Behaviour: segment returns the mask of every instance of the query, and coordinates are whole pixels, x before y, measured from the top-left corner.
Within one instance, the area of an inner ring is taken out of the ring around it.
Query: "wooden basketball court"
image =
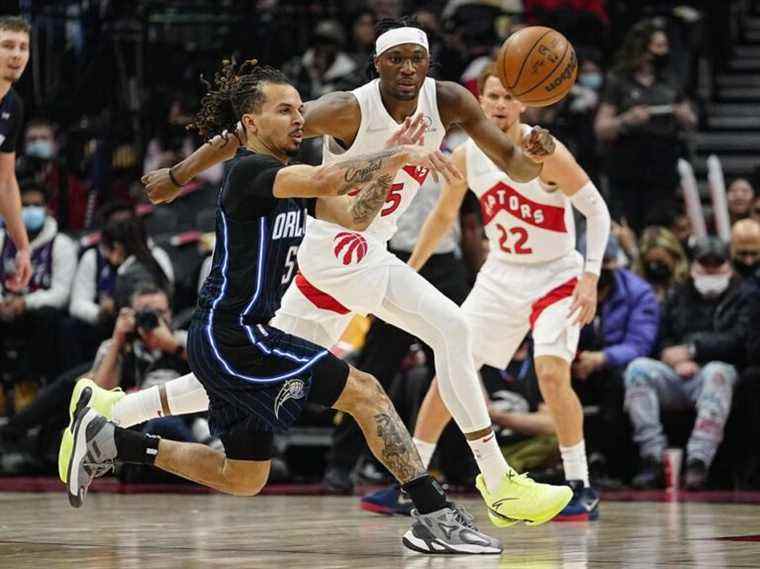
[[[531,568],[658,567],[743,568],[760,567],[760,509],[759,505],[663,502],[603,502],[602,519],[594,523],[551,523],[534,529],[523,526],[501,530],[489,526],[480,501],[470,497],[459,499],[475,514],[478,525],[502,539],[506,550],[502,556],[426,556],[407,551],[399,542],[409,523],[406,518],[377,516],[359,510],[356,497],[314,496],[266,496],[239,498],[213,494],[91,494],[80,511],[70,507],[63,493],[0,493],[0,568],[142,569],[228,567],[296,569],[301,568]]]

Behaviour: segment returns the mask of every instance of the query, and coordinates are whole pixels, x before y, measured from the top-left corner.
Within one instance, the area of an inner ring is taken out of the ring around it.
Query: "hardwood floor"
[[[760,505],[693,503],[604,502],[600,521],[593,523],[551,523],[534,529],[523,526],[502,530],[490,527],[480,502],[471,498],[459,500],[475,513],[478,526],[503,540],[506,552],[501,556],[472,556],[430,557],[408,552],[399,542],[410,520],[371,515],[357,508],[357,498],[324,496],[262,496],[244,499],[219,495],[91,494],[80,511],[70,508],[63,493],[0,493],[0,568],[150,569],[224,567],[292,569],[309,568],[408,568],[415,569],[476,568],[480,569],[537,568],[565,568],[578,569],[602,567],[739,568],[760,567]],[[744,541],[715,539],[743,537]]]

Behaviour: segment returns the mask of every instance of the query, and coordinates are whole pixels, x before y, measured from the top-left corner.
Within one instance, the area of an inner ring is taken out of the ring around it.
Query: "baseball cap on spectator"
[[[708,236],[697,239],[692,249],[694,260],[705,266],[719,266],[726,262],[730,259],[730,253],[728,244],[724,242],[719,238],[714,236]]]

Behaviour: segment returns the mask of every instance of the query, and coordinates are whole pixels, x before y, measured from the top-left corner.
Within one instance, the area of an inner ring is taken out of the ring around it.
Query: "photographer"
[[[185,351],[188,332],[181,330],[171,330],[172,316],[168,295],[161,289],[148,281],[137,285],[131,297],[130,305],[121,309],[111,338],[102,343],[96,356],[92,371],[92,378],[99,386],[109,389],[120,387],[126,390],[135,388],[142,389],[165,383],[189,372]],[[145,424],[143,431],[178,440],[193,442],[212,443],[206,420],[196,416],[183,417],[166,417],[152,420]]]

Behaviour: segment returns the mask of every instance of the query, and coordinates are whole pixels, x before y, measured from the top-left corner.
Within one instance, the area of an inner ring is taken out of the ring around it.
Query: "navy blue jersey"
[[[1,101],[0,99],[0,152],[7,153],[15,152],[18,138],[23,120],[23,105],[20,97],[12,87]]]
[[[307,213],[315,200],[296,198],[277,199],[273,195],[273,184],[278,171],[286,166],[272,156],[253,153],[246,149],[241,149],[234,158],[220,190],[216,220],[216,244],[211,271],[199,295],[199,310],[213,313],[215,320],[232,319],[251,324],[268,322],[279,307],[283,294],[296,272],[296,253],[304,235]]]

